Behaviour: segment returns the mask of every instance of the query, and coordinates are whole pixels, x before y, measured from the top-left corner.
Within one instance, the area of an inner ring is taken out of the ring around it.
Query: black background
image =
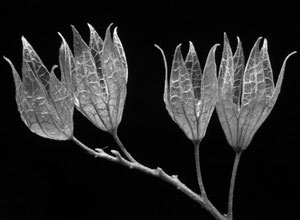
[[[77,1],[72,3],[46,3],[27,1],[1,5],[1,54],[10,58],[20,73],[22,54],[21,35],[25,36],[35,49],[49,70],[58,60],[58,51],[61,41],[57,33],[61,32],[72,48],[72,35],[70,24],[74,25],[87,42],[89,38],[87,22],[93,25],[103,38],[108,25],[112,22],[118,27],[118,33],[126,53],[129,70],[128,92],[122,121],[119,127],[119,136],[127,148],[137,160],[150,167],[161,166],[168,174],[177,174],[181,180],[193,190],[198,192],[193,156],[193,148],[191,143],[169,116],[163,103],[164,69],[161,55],[153,43],[160,45],[165,51],[170,66],[175,48],[179,43],[183,43],[182,50],[186,55],[190,39],[194,44],[203,68],[208,51],[216,42],[221,44],[216,53],[217,67],[220,62],[222,50],[223,32],[227,33],[234,49],[236,45],[236,36],[240,36],[246,58],[258,36],[262,36],[268,39],[270,56],[275,79],[277,79],[282,63],[288,53],[299,49],[299,26],[296,21],[298,16],[293,6],[271,5],[266,6],[253,2],[246,2],[239,5],[229,5],[213,2],[206,4],[185,1],[180,3],[170,1],[130,3]],[[0,158],[0,219],[213,219],[208,212],[170,185],[158,179],[88,155],[74,143],[70,141],[59,142],[42,138],[30,132],[21,121],[16,107],[14,85],[9,65],[2,59],[1,64],[1,102],[0,133],[1,137]],[[256,134],[251,144],[242,156],[237,178],[234,202],[234,219],[296,219],[295,213],[298,201],[295,191],[298,186],[295,181],[299,173],[297,166],[298,131],[299,69],[299,54],[295,54],[288,62],[280,96],[274,109]],[[201,145],[200,154],[204,182],[207,193],[212,202],[222,213],[226,212],[228,189],[234,154],[224,135],[215,111]],[[76,110],[74,135],[91,148],[110,146],[106,150],[116,149],[116,144],[110,135],[97,129]]]

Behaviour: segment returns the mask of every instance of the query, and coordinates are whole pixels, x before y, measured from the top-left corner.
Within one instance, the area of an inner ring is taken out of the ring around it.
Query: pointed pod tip
[[[7,62],[11,62],[10,61],[7,57],[3,55],[3,59],[7,61]]]
[[[181,49],[182,43],[178,44],[175,50],[176,51]]]
[[[182,57],[181,48],[182,44],[180,44],[182,43],[178,44],[175,50],[174,57],[174,59],[184,59]]]
[[[295,51],[291,52],[291,53],[286,56],[288,57],[286,57],[284,62],[286,62],[289,58],[290,57],[298,52],[296,51]]]
[[[4,60],[6,60],[9,64],[11,68],[15,81],[16,85],[18,81],[19,83],[21,80],[13,64],[10,59],[6,58],[8,57],[3,56]]]
[[[165,71],[165,94],[169,93],[168,92],[168,71],[167,62],[163,49],[156,44],[153,45],[161,52],[163,58]],[[164,97],[165,102],[166,100]],[[165,97],[165,95],[163,96]]]
[[[192,42],[193,41],[189,41],[189,48],[190,52],[195,53],[195,48]]]
[[[118,29],[117,25],[114,29],[113,34],[114,38],[118,39],[119,38],[117,32],[117,27]]]
[[[75,27],[75,26],[71,24],[71,26],[70,24],[73,34],[74,35],[79,35],[79,33]]]
[[[70,25],[73,32],[75,31],[73,30],[76,30],[75,26],[71,24]]]
[[[162,48],[156,44],[153,45],[156,47],[159,51],[160,49],[160,51],[164,57],[164,52]]]
[[[21,39],[22,43],[24,47],[31,44],[29,44],[29,43],[23,35],[22,34]]]
[[[110,30],[113,24],[114,23],[110,23],[107,28],[106,31],[107,32],[111,33],[110,32]]]
[[[289,54],[288,54],[286,58],[285,58],[280,71],[279,76],[277,80],[276,87],[275,85],[275,90],[274,90],[271,102],[272,102],[274,105],[276,101],[280,92],[283,79],[284,76],[286,63],[290,56],[294,55],[298,51],[294,51]]]
[[[228,37],[226,33],[225,31],[223,35],[224,37],[224,43],[226,40],[226,42],[230,41],[228,39]]]
[[[213,52],[215,52],[215,50],[216,50],[218,46],[221,46],[219,45],[221,44],[217,43],[212,47]]]
[[[114,29],[114,33],[117,33],[118,26],[117,28],[117,25]]]
[[[237,45],[237,50],[238,48],[242,49],[242,43],[239,37],[240,36],[237,36],[237,40],[238,44]]]
[[[164,62],[165,68],[165,72],[167,76],[167,63],[166,58],[164,52],[162,48],[156,44],[153,45],[161,52]]]
[[[80,36],[79,32],[77,30],[74,25],[71,25],[71,27],[73,34],[73,38]]]
[[[89,23],[87,21],[87,24],[89,28],[93,28],[93,26]]]
[[[158,45],[154,43],[154,46],[159,49],[161,49]]]
[[[14,68],[14,67],[11,61],[10,62],[10,58],[9,60],[6,56],[3,56],[3,59],[7,61],[13,70]]]
[[[33,47],[31,45],[26,39],[23,35],[21,38],[24,52],[26,50],[30,51],[34,51]]]
[[[208,66],[208,63],[212,61],[215,62],[214,57],[215,57],[215,53],[216,49],[220,44],[216,44],[213,46],[212,47],[209,52],[207,58],[206,63],[204,69]]]
[[[90,24],[88,22],[87,24],[90,31],[90,33],[96,32],[95,28]]]
[[[164,58],[165,58],[164,52],[162,48],[156,44],[153,45],[160,51]]]
[[[212,56],[214,60],[215,56],[215,53],[218,46],[220,46],[220,44],[216,43],[218,44],[216,44],[210,49],[209,54],[208,56]]]
[[[259,46],[262,39],[262,37],[258,37],[258,38],[254,44],[254,45],[250,53],[250,58],[251,56],[251,55],[254,51],[258,51],[259,50]]]
[[[113,24],[114,23],[110,23],[106,30],[105,39],[104,38],[105,41],[110,40],[111,40],[111,30],[110,32],[111,27]]]
[[[58,36],[59,35],[63,42],[63,44],[66,43],[66,42],[63,36],[60,32],[57,32]]]
[[[77,31],[74,25],[71,24],[70,26],[71,26],[72,31]]]
[[[71,25],[73,33],[73,42],[74,54],[75,56],[79,56],[81,55],[83,51],[85,51],[89,50],[89,48],[85,41],[82,38],[80,34],[73,25]]]
[[[255,45],[259,46],[260,43],[263,38],[261,35],[260,38],[259,36],[255,44]]]
[[[12,63],[10,59],[5,56],[3,56],[3,59],[7,61],[11,66],[12,64]]]
[[[54,70],[58,68],[58,64],[57,66],[56,64],[52,66],[50,73],[53,74],[54,74]]]
[[[230,47],[229,42],[228,36],[227,35],[225,31],[224,33],[224,42],[223,47],[224,49],[228,47]]]
[[[159,50],[160,50],[161,53],[164,54],[163,49],[161,47],[156,44],[154,44],[155,47]]]
[[[263,49],[267,50],[268,46],[268,43],[266,38],[264,38],[262,49]]]

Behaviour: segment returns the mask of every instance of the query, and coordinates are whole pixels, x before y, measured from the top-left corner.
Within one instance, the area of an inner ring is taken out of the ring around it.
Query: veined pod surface
[[[200,141],[205,136],[206,130],[216,103],[217,97],[217,82],[215,58],[215,52],[217,44],[212,47],[208,55],[203,72],[202,72],[196,52],[192,42],[190,42],[189,51],[184,61],[181,51],[181,45],[178,45],[175,52],[169,81],[168,78],[167,64],[163,51],[158,47],[161,51],[163,55],[165,66],[165,78],[164,101],[170,116],[179,126],[184,132],[188,138],[195,142]]]
[[[66,74],[68,75],[67,71],[62,71],[62,80],[58,80],[54,73],[55,65],[50,72],[48,71],[35,51],[25,38],[22,37],[23,48],[22,81],[14,66],[8,58],[4,57],[6,61],[10,64],[12,71],[16,88],[16,102],[23,121],[31,131],[43,137],[58,140],[65,140],[70,138],[73,133],[73,112],[74,106],[71,94],[66,87]]]
[[[128,76],[128,71],[126,58],[124,50],[120,40],[117,34],[117,30],[115,27],[112,38],[110,31],[111,24],[107,29],[104,42],[92,26],[88,24],[90,31],[90,40],[89,45],[86,44],[76,29],[72,25],[73,34],[75,69],[77,70],[71,75],[75,105],[80,112],[84,115],[95,125],[102,130],[111,132],[116,130],[121,120],[126,96],[126,87]]]
[[[248,147],[255,133],[270,113],[278,97],[281,87],[287,59],[295,52],[289,54],[284,60],[275,88],[274,84],[273,73],[270,62],[268,51],[267,39],[264,39],[261,49],[259,47],[262,38],[258,38],[252,49],[246,65],[241,42],[238,37],[238,44],[235,53],[233,54],[226,34],[224,34],[224,44],[222,58],[219,71],[218,82],[218,99],[216,107],[218,116],[227,139],[228,143],[232,146],[235,151],[243,151]]]

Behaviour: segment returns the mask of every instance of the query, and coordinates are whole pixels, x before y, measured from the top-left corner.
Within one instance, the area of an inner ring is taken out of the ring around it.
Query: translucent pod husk
[[[23,48],[22,79],[22,81],[14,66],[8,58],[5,58],[11,66],[16,88],[16,101],[22,120],[31,131],[43,137],[58,140],[65,140],[70,138],[73,133],[73,112],[74,106],[71,94],[66,87],[66,81],[65,72],[62,72],[62,81],[59,80],[54,73],[55,65],[52,69],[51,72],[49,72],[33,48],[23,36],[22,38]]]
[[[203,73],[193,44],[190,42],[189,51],[185,60],[184,60],[180,49],[181,45],[178,45],[175,52],[170,75],[170,80],[168,80],[167,65],[163,51],[158,47],[162,52],[165,64],[166,71],[164,98],[165,104],[170,116],[184,132],[188,138],[194,141],[200,141],[205,135],[208,124],[216,103],[217,97],[217,82],[215,58],[215,52],[217,44],[212,47],[208,55]]]
[[[95,125],[102,130],[111,132],[116,130],[121,120],[126,96],[126,87],[128,76],[128,71],[125,53],[122,45],[117,34],[117,29],[115,28],[112,39],[110,31],[111,24],[107,29],[104,42],[92,26],[88,25],[90,29],[90,39],[89,46],[85,43],[76,29],[72,26],[74,42],[74,52],[75,66],[76,70],[73,75],[75,85],[73,85],[73,91],[76,108],[91,121]]]
[[[218,116],[227,139],[228,143],[232,146],[234,150],[239,151],[245,150],[249,145],[255,133],[270,113],[278,97],[280,91],[287,59],[295,52],[288,55],[284,61],[275,88],[274,85],[273,74],[268,53],[267,40],[264,38],[263,46],[259,50],[259,45],[262,38],[258,38],[252,49],[246,65],[244,65],[244,57],[241,43],[238,37],[238,45],[236,51],[233,56],[226,33],[224,36],[224,47],[219,71],[218,82],[218,99],[216,107]]]

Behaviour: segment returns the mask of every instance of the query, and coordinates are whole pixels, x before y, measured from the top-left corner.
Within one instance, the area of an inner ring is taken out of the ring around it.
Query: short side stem
[[[241,153],[242,152],[236,152],[233,167],[231,178],[229,193],[228,200],[228,211],[227,215],[229,220],[232,220],[233,216],[233,201],[234,191],[236,176],[237,171],[240,159]]]
[[[203,198],[207,198],[206,192],[204,186],[201,173],[200,161],[200,157],[199,152],[200,141],[196,141],[198,142],[194,142],[194,151],[195,163],[196,167],[197,179],[201,194],[202,197],[203,195]]]
[[[134,163],[138,163],[126,149],[125,147],[119,138],[117,132],[117,130],[114,130],[112,133],[112,135],[118,145],[121,150],[130,161]]]

